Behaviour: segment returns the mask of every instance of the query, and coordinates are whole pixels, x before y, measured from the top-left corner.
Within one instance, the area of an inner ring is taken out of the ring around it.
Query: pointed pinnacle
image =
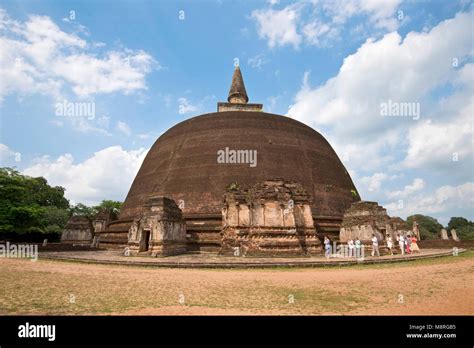
[[[248,98],[241,72],[240,67],[236,65],[233,75],[231,86],[229,91],[228,100],[229,103],[237,103],[244,104],[248,103],[249,98]]]

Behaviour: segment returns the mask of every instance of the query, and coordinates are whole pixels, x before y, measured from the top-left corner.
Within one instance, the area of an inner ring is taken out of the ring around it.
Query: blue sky
[[[160,134],[178,122],[199,114],[215,111],[217,102],[226,99],[235,60],[239,61],[251,102],[262,102],[266,111],[296,118],[321,132],[331,143],[351,173],[363,199],[377,201],[387,207],[391,215],[405,216],[415,213],[432,215],[445,224],[451,215],[474,218],[472,120],[473,110],[472,1],[390,1],[324,1],[320,2],[230,1],[1,1],[0,6],[0,60],[1,166],[15,166],[26,174],[46,177],[52,184],[66,186],[66,196],[73,201],[92,204],[104,199],[123,199],[146,152]],[[389,101],[396,103],[416,103],[421,109],[420,117],[381,117],[380,105]],[[56,104],[65,101],[75,103],[94,103],[94,117],[56,115]]]

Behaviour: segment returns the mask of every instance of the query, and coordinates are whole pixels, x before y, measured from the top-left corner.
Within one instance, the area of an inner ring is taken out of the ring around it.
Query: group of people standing
[[[409,234],[405,235],[401,234],[397,234],[396,238],[402,255],[409,254],[417,252],[419,254],[420,250],[417,244],[418,240],[416,236],[412,236]],[[372,256],[380,256],[378,244],[378,240],[375,234],[372,234]],[[394,244],[391,235],[387,235],[386,240],[387,247],[391,255],[394,255]]]
[[[409,254],[417,252],[419,254],[420,250],[417,244],[418,240],[416,236],[412,236],[409,234],[405,236],[403,235],[397,234],[396,238],[402,255],[406,254],[405,253]],[[390,242],[391,241],[391,237],[386,238],[390,238]]]
[[[359,257],[363,256],[361,250],[363,246],[361,241],[357,238],[355,241],[353,240],[348,241],[348,249],[349,257]],[[324,238],[325,252],[326,259],[330,257],[332,253],[332,249],[331,245],[332,241],[326,236]]]
[[[405,235],[401,234],[397,234],[396,239],[402,255],[414,253],[419,253],[420,250],[417,244],[418,240],[416,236],[412,236],[409,234]],[[347,242],[348,246],[348,251],[349,257],[358,257],[362,254],[360,252],[362,244],[358,237],[355,241],[351,239]],[[374,233],[372,235],[371,241],[372,243],[372,256],[380,256],[379,247],[379,241]],[[331,241],[326,235],[324,238],[325,251],[325,255],[328,259],[331,255],[332,251],[331,245]],[[391,235],[387,235],[386,240],[387,247],[391,255],[394,255],[394,243],[392,239]]]

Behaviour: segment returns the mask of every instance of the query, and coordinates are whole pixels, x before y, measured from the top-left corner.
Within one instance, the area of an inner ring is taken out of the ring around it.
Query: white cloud
[[[450,216],[461,216],[464,214],[471,214],[474,209],[474,182],[468,182],[457,186],[447,185],[440,187],[433,192],[422,192],[415,195],[411,195],[402,201],[402,206],[397,202],[390,203],[385,205],[390,215],[395,216],[402,216],[404,217],[415,214],[421,214],[428,215],[433,214],[444,215],[444,221],[449,217],[449,212],[455,211],[457,215]]]
[[[346,129],[349,124],[356,128],[379,127],[386,127],[386,119],[380,116],[380,103],[389,99],[402,102],[419,101],[421,97],[439,85],[455,78],[457,74],[451,63],[453,57],[465,57],[471,54],[471,43],[470,34],[466,30],[470,22],[470,13],[459,14],[453,19],[442,22],[429,33],[410,32],[403,41],[397,32],[388,34],[378,41],[369,39],[353,54],[345,58],[337,76],[328,80],[323,86],[313,89],[304,83],[288,113],[300,119],[323,125],[336,124]],[[359,122],[344,122],[354,118],[356,112]],[[312,116],[318,113],[318,117]]]
[[[431,167],[439,165],[444,165],[445,167],[452,168],[456,165],[458,161],[466,163],[472,163],[473,150],[472,109],[472,105],[464,108],[465,117],[460,118],[453,122],[432,122],[431,120],[425,121],[416,126],[411,128],[408,135],[409,143],[408,153],[404,161],[405,165],[410,168]]]
[[[370,137],[370,144],[366,144],[367,140],[359,141],[355,138],[346,137],[337,133],[321,132],[329,142],[346,166],[350,168],[360,168],[364,171],[376,171],[381,169],[388,170],[397,170],[397,168],[392,168],[391,165],[396,159],[396,154],[394,151],[399,144],[400,138],[396,132],[391,131],[387,131],[384,137]]]
[[[388,30],[396,30],[398,26],[397,20],[394,16],[396,10],[400,4],[402,0],[386,0],[382,1],[366,0],[354,1],[340,0],[322,1],[322,5],[327,14],[332,18],[332,23],[337,24],[344,24],[349,18],[360,15],[366,15],[370,21],[378,28],[384,28]]]
[[[258,29],[258,33],[261,38],[268,40],[268,45],[271,49],[276,46],[292,45],[296,48],[298,48],[302,40],[301,35],[297,33],[297,24],[299,20],[300,13],[299,12],[301,6],[298,4],[294,5],[289,5],[281,10],[265,9],[254,10],[250,17],[257,21]]]
[[[474,174],[473,126],[472,128],[474,104],[472,96],[474,92],[474,64],[466,64],[460,71],[455,85],[463,89],[453,95],[443,99],[440,104],[440,108],[438,112],[440,120],[425,120],[409,129],[408,134],[408,149],[403,163],[406,168],[428,168],[449,171],[460,175],[464,174],[468,178],[472,178]],[[453,115],[450,117],[442,117],[445,115]]]
[[[70,154],[64,154],[53,160],[46,156],[37,159],[34,164],[23,171],[24,174],[32,176],[42,176],[46,178],[51,185],[59,185],[66,188],[65,196],[75,202],[90,205],[96,204],[105,199],[110,199],[123,201],[131,184],[139,169],[148,150],[141,148],[137,150],[127,151],[120,146],[112,146],[96,152],[93,156],[80,163],[75,163],[73,156]]]
[[[315,19],[315,20],[303,26],[302,31],[306,40],[309,44],[317,46],[322,47],[329,45],[332,41],[337,39],[340,34],[340,28],[330,25],[332,24],[325,23]]]
[[[143,51],[134,51],[125,49],[120,51],[109,51],[101,56],[91,50],[96,47],[74,33],[66,33],[47,16],[29,16],[25,22],[12,21],[4,9],[0,9],[0,28],[2,29],[0,39],[0,72],[2,79],[0,86],[0,102],[8,95],[16,93],[23,95],[28,95],[37,93],[51,96],[58,99],[71,90],[79,98],[101,93],[121,92],[127,94],[137,91],[146,89],[145,77],[154,68],[159,68],[159,64],[147,53]]]
[[[100,59],[86,54],[74,55],[67,56],[56,62],[52,70],[55,75],[70,83],[74,92],[78,96],[87,96],[93,94],[103,93],[122,92],[125,94],[129,94],[135,91],[146,89],[145,75],[151,71],[153,63],[153,58],[143,51],[131,53],[111,51],[107,53],[105,57]]]
[[[1,159],[9,157],[14,155],[14,153],[8,146],[4,144],[0,144],[0,157]]]
[[[317,128],[322,129],[340,155],[348,151],[354,154],[350,160],[360,157],[360,161],[352,162],[362,168],[366,166],[366,162],[376,158],[380,165],[388,165],[381,159],[394,159],[410,144],[412,150],[408,150],[408,156],[414,156],[420,161],[421,154],[434,158],[439,154],[435,151],[439,142],[444,143],[452,141],[449,137],[444,140],[429,140],[435,142],[432,147],[424,145],[428,139],[427,131],[440,131],[446,125],[451,124],[452,130],[448,128],[449,134],[457,132],[460,139],[454,140],[451,147],[445,147],[443,151],[449,152],[461,147],[465,153],[473,150],[466,142],[473,130],[466,129],[466,118],[470,111],[472,116],[472,102],[465,86],[469,82],[468,64],[459,70],[452,66],[454,56],[461,62],[472,55],[472,41],[470,33],[471,13],[459,13],[454,18],[441,22],[428,33],[409,32],[403,40],[397,32],[388,34],[379,40],[368,39],[354,54],[346,57],[337,75],[325,82],[322,86],[311,88],[308,82],[308,73],[304,76],[302,87],[295,97],[293,105],[289,107],[288,115]],[[417,102],[421,104],[421,121],[416,122],[411,118],[382,117],[380,113],[380,104],[389,100],[400,102]],[[451,100],[442,100],[436,105],[431,105],[429,100],[430,92],[447,84],[455,84],[456,88]],[[449,104],[449,114],[436,112],[442,103]],[[424,122],[429,117],[443,119],[443,121]],[[433,125],[438,125],[439,129],[433,129]]]
[[[270,7],[253,11],[251,17],[257,24],[257,28],[260,38],[267,40],[267,44],[271,48],[280,46],[291,45],[297,50],[302,43],[323,47],[330,45],[334,40],[338,40],[348,19],[359,16],[367,19],[367,24],[379,30],[390,31],[396,30],[400,23],[394,14],[402,0],[388,0],[384,1],[364,0],[357,1],[337,0],[319,1],[300,2],[290,5],[278,10],[272,7],[277,2],[271,2]]]
[[[123,134],[127,136],[130,136],[132,133],[131,129],[128,125],[128,124],[122,121],[118,121],[117,124],[117,130]]]
[[[388,178],[388,175],[384,173],[375,173],[371,176],[362,177],[360,181],[365,185],[366,185],[369,192],[375,192],[379,191],[381,186],[382,182]]]
[[[387,193],[387,196],[392,199],[397,198],[403,198],[412,195],[412,194],[421,190],[425,187],[425,182],[423,179],[419,178],[415,178],[411,184],[405,186],[403,190],[399,190]]]
[[[6,145],[1,143],[0,144],[0,166],[6,166],[10,165],[13,161],[17,155],[18,154],[11,149]]]
[[[187,98],[181,97],[179,98],[178,99],[178,110],[179,114],[185,114],[195,112],[198,110],[198,107],[190,103]]]

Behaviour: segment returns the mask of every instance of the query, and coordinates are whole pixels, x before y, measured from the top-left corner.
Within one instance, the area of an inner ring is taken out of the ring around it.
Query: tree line
[[[64,196],[65,190],[62,186],[50,186],[44,177],[31,177],[23,175],[13,168],[0,168],[0,240],[39,241],[46,239],[53,241],[58,241],[63,230],[72,215],[80,215],[92,218],[103,208],[118,213],[123,203],[110,200],[104,200],[99,205],[90,207],[83,204],[72,205]]]

